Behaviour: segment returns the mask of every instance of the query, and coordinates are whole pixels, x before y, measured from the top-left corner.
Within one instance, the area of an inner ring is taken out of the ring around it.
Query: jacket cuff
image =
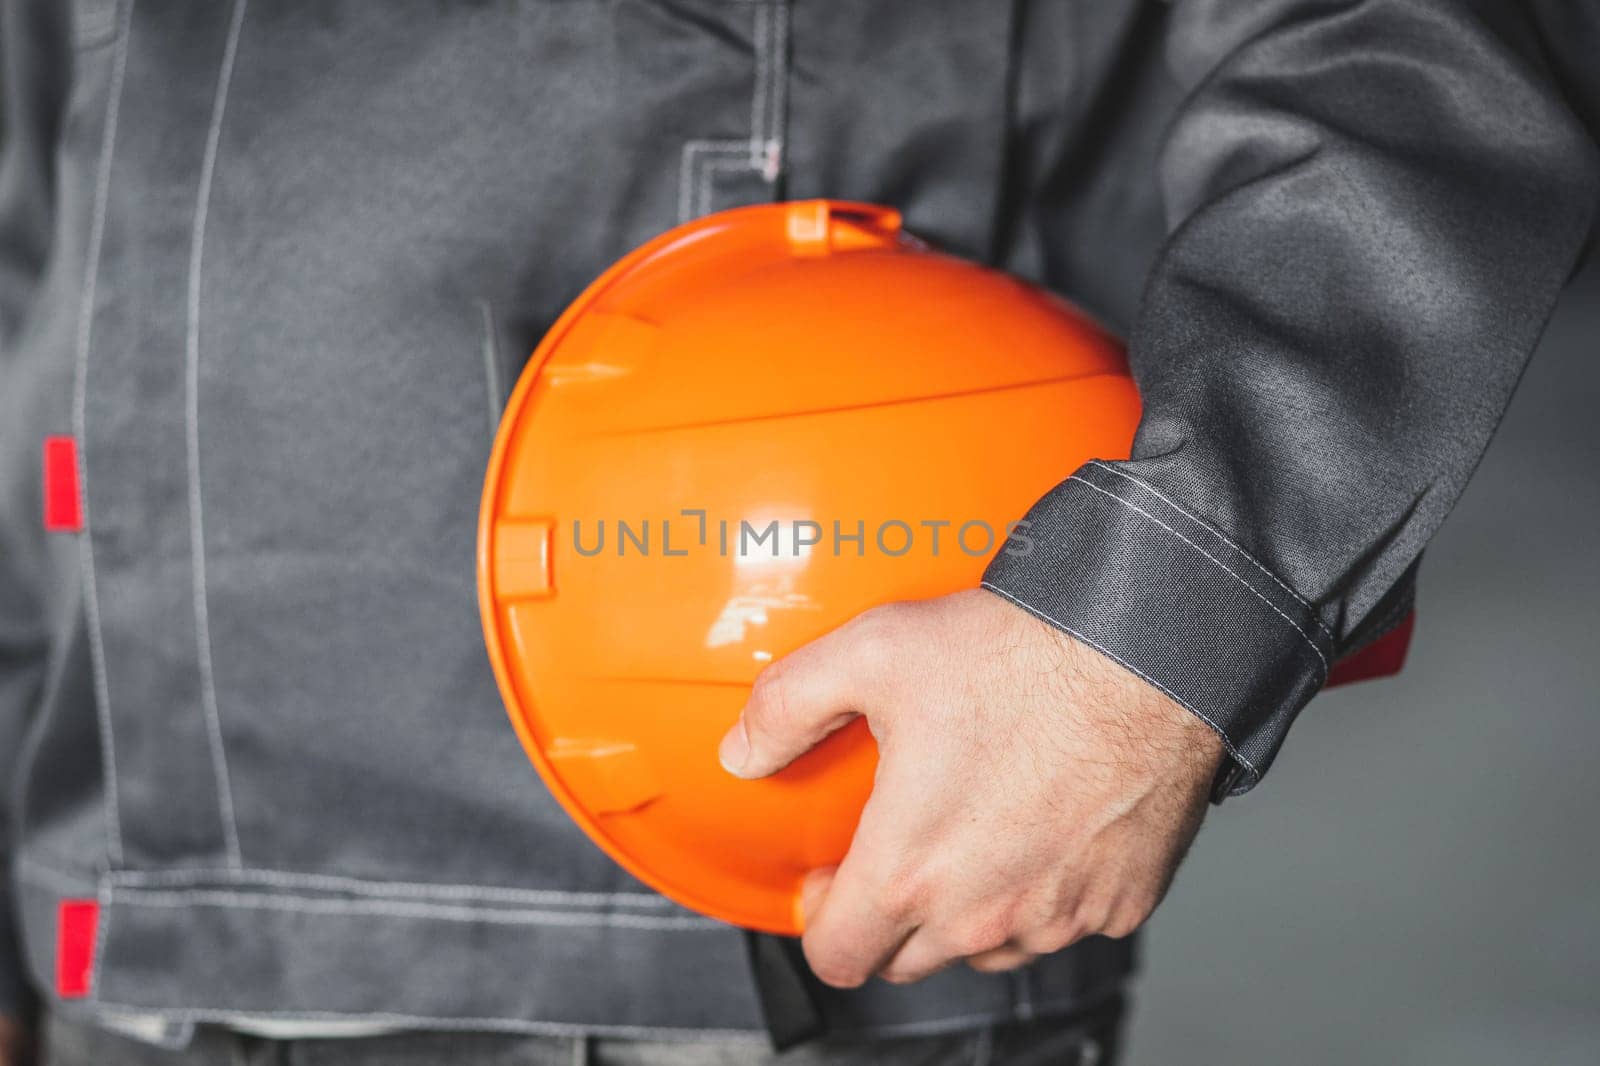
[[[983,585],[1116,661],[1197,715],[1220,735],[1230,757],[1219,777],[1215,798],[1249,791],[1267,770],[1297,713],[1325,683],[1334,640],[1305,600],[1228,537],[1120,465],[1093,461],[1048,493],[1031,510],[986,570]]]

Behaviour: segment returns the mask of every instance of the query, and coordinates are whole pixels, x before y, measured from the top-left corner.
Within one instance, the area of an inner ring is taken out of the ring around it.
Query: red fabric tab
[[[43,520],[45,529],[51,531],[79,531],[82,526],[77,470],[76,443],[70,436],[51,436],[44,439],[43,458]]]
[[[58,935],[56,957],[56,991],[61,998],[83,998],[90,994],[100,904],[94,900],[61,900],[58,909]]]
[[[1363,649],[1335,663],[1331,669],[1326,683],[1328,687],[1375,678],[1390,676],[1399,673],[1405,663],[1415,623],[1415,612],[1408,614],[1399,625]]]

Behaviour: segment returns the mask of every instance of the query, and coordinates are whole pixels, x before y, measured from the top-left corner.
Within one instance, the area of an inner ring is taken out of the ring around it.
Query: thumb
[[[739,719],[723,738],[718,752],[721,763],[728,772],[746,779],[766,777],[781,770],[865,710],[859,705],[859,672],[851,670],[855,632],[849,625],[818,639],[767,667],[758,677]]]

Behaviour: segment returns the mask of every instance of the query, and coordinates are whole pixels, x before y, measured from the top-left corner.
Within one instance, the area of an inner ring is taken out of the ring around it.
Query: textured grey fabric
[[[468,4],[342,0],[7,0],[0,203],[0,708],[8,858],[28,975],[51,988],[58,901],[90,896],[103,904],[89,1009],[157,1012],[176,1026],[282,1019],[530,1033],[749,1037],[762,1022],[738,933],[682,912],[631,881],[574,829],[528,768],[503,716],[478,636],[471,545],[493,413],[545,327],[605,264],[683,218],[753,200],[828,195],[896,204],[916,233],[1069,294],[1130,335],[1147,409],[1135,463],[1086,471],[1039,505],[1036,557],[989,574],[994,586],[1084,633],[1215,721],[1260,771],[1329,659],[1380,617],[1475,461],[1592,219],[1595,151],[1565,101],[1587,91],[1580,8],[1387,0],[1271,3],[910,0],[579,0]],[[917,987],[818,993],[833,1031],[858,1034],[956,1030],[1073,1009],[1119,986],[1133,966],[1133,945],[1093,939],[1010,977],[951,970]],[[86,533],[41,530],[39,445],[47,434],[78,438]],[[0,996],[18,996],[17,965],[0,949]],[[1128,507],[1130,502],[1207,550],[1209,561]],[[1523,12],[1573,24],[1543,33]]]

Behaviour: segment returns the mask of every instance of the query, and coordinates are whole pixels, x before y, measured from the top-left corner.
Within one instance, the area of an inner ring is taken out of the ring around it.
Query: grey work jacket
[[[1228,739],[1228,790],[1253,786],[1332,664],[1405,613],[1415,561],[1464,486],[1591,228],[1597,198],[1592,7],[1446,0],[520,0],[4,0],[0,34],[0,869],[0,1011],[32,988],[76,1011],[202,1021],[632,1034],[761,1032],[762,1000],[741,933],[680,910],[628,878],[579,834],[541,786],[511,734],[486,662],[473,595],[476,506],[494,418],[523,361],[562,307],[612,260],[684,218],[743,203],[824,195],[892,204],[930,242],[1045,283],[1126,331],[1147,410],[1132,460],[1073,470],[1031,513],[1036,552],[994,563],[988,585],[1159,684]],[[1076,1008],[1116,989],[1131,969],[1131,944],[1092,939],[1013,976],[950,970],[916,987],[814,992],[826,1024],[839,1033],[947,1029]]]

